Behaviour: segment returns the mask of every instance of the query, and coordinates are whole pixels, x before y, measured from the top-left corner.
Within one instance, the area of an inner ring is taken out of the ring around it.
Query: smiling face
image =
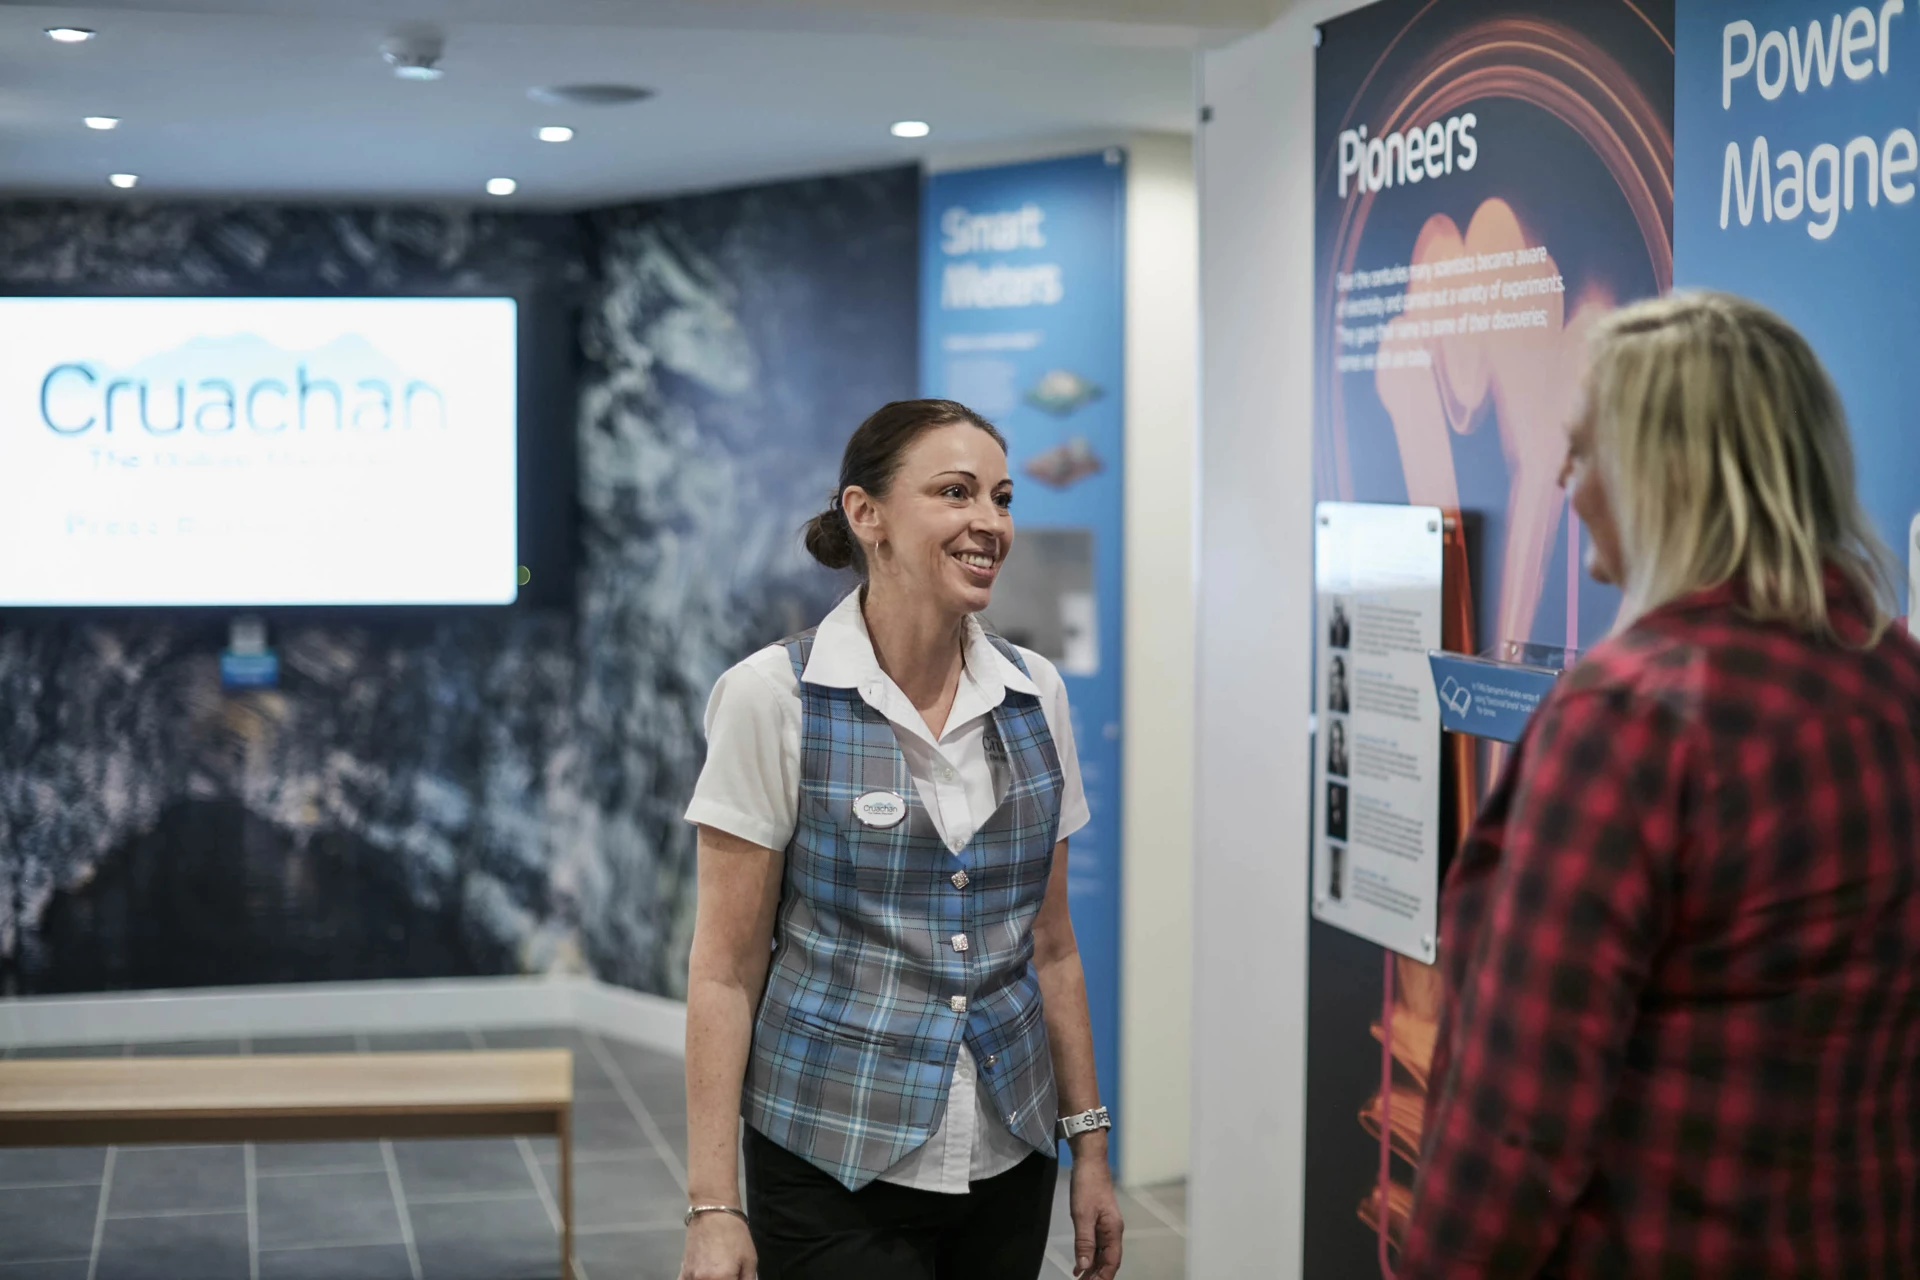
[[[1573,510],[1590,532],[1590,547],[1586,560],[1588,574],[1596,581],[1617,586],[1625,581],[1618,528],[1596,454],[1596,431],[1591,388],[1583,390],[1568,433],[1568,450],[1560,475],[1560,485],[1567,491]]]
[[[1012,485],[1005,454],[991,435],[967,423],[955,423],[928,429],[905,450],[885,498],[876,499],[858,487],[847,489],[842,500],[850,527],[867,549],[871,585],[934,605],[943,613],[962,616],[987,609],[994,582],[1013,542]]]

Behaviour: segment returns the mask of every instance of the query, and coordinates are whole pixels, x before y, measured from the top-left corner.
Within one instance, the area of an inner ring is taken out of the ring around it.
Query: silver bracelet
[[[689,1227],[697,1216],[708,1213],[726,1213],[739,1218],[744,1222],[748,1221],[748,1215],[743,1209],[726,1204],[706,1204],[702,1205],[690,1205],[684,1214],[683,1225]]]

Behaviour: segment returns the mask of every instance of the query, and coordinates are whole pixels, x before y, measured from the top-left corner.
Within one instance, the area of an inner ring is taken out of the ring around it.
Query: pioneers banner
[[[1592,324],[1618,304],[1667,290],[1672,280],[1674,21],[1671,0],[1505,3],[1488,0],[1388,0],[1323,26],[1316,82],[1316,497],[1323,503],[1411,504],[1446,516],[1444,647],[1471,654],[1510,652],[1523,644],[1582,649],[1608,631],[1618,599],[1584,577],[1584,540],[1557,481]],[[1437,970],[1328,925],[1334,912],[1318,911],[1311,944],[1306,1274],[1318,1280],[1387,1274],[1412,1195],[1439,986]],[[1504,748],[1448,736],[1437,812],[1394,816],[1437,826],[1442,857],[1454,848]],[[1331,863],[1340,862],[1343,893],[1366,871],[1367,851],[1332,836],[1351,827],[1316,815],[1316,887],[1327,897]],[[1366,681],[1363,636],[1351,632],[1353,685]],[[1320,715],[1325,756],[1337,713]],[[1350,617],[1368,617],[1369,600],[1345,601]],[[1322,618],[1322,643],[1339,628]]]

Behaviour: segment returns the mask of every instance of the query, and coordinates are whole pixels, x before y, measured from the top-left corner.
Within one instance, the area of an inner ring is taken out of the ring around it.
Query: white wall
[[[1296,5],[1268,30],[1202,59],[1202,100],[1213,112],[1198,134],[1201,204],[1202,376],[1196,864],[1189,1274],[1207,1280],[1298,1277],[1301,1266],[1305,1077],[1309,759],[1307,731],[1311,678],[1313,150],[1314,23],[1357,6],[1349,0],[1314,0]]]
[[[1120,1142],[1122,1180],[1137,1185],[1185,1176],[1189,1151],[1193,834],[1195,489],[1197,485],[1198,217],[1191,138],[1144,134],[1127,142],[1125,462],[1125,619],[1121,1076],[1126,1130]]]

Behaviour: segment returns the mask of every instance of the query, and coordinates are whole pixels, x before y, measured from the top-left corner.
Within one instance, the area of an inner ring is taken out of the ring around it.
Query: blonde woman
[[[1600,326],[1562,480],[1593,538],[1589,571],[1625,592],[1619,627],[1542,705],[1449,874],[1442,925],[1447,999],[1435,1055],[1420,1180],[1397,1277],[1816,1276],[1884,1277],[1920,1275],[1920,647],[1893,626],[1888,558],[1856,499],[1850,442],[1837,394],[1805,341],[1779,317],[1741,298],[1701,292],[1627,307]]]

